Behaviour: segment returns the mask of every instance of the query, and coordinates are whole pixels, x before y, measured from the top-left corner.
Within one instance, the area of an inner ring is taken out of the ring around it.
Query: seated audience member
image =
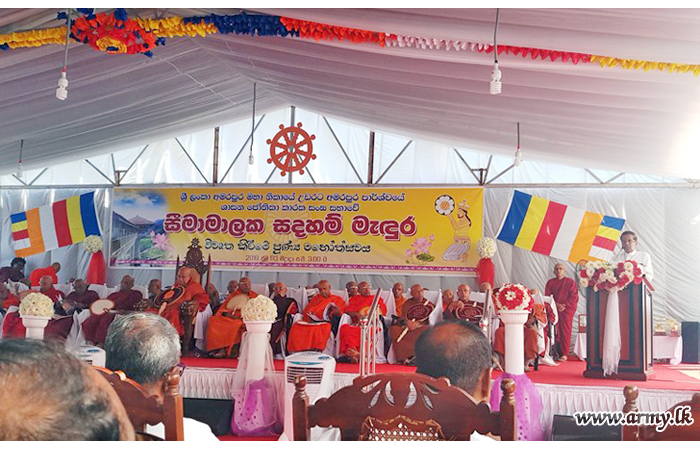
[[[345,359],[352,363],[359,363],[361,340],[361,333],[360,320],[368,315],[375,296],[371,294],[371,286],[367,281],[362,281],[358,286],[358,294],[350,298],[347,306],[344,311],[351,319],[351,324],[345,324],[339,328],[339,348],[338,350],[339,358]],[[387,310],[384,300],[380,296],[378,307],[380,316],[386,316]],[[383,332],[381,329],[376,332]]]
[[[60,315],[71,315],[76,311],[80,311],[89,308],[94,301],[99,299],[99,295],[94,291],[88,289],[88,285],[81,279],[76,279],[73,283],[74,291],[69,294],[65,299],[56,303],[56,312]]]
[[[395,306],[396,316],[400,316],[402,312],[402,308],[406,301],[406,298],[404,294],[404,284],[398,282],[393,285],[392,290],[395,300]]]
[[[99,315],[92,315],[83,322],[82,329],[87,340],[97,345],[101,346],[104,344],[109,326],[117,314],[134,311],[137,306],[142,299],[142,292],[132,289],[134,285],[134,278],[129,275],[125,275],[122,279],[120,285],[120,290],[109,295],[108,299],[113,301],[115,305],[112,311]]]
[[[36,286],[40,284],[40,280],[45,276],[49,276],[54,284],[58,284],[57,274],[60,270],[61,266],[58,262],[53,262],[50,266],[43,268],[38,268],[32,271],[29,277],[32,286]]]
[[[293,324],[290,330],[287,348],[291,352],[296,352],[310,350],[323,351],[326,347],[331,334],[331,318],[340,317],[345,309],[345,302],[341,297],[331,294],[331,284],[326,280],[321,280],[318,284],[318,294],[311,298],[303,312],[303,319]]]
[[[277,355],[282,353],[281,339],[283,335],[287,335],[292,323],[293,317],[299,310],[296,300],[287,296],[287,288],[284,282],[276,282],[273,291],[274,294],[272,299],[277,307],[277,316],[270,332],[270,342],[273,350],[273,354]]]
[[[205,310],[209,302],[209,297],[203,288],[200,283],[199,273],[195,269],[188,267],[181,267],[178,272],[176,285],[184,288],[185,290],[183,302],[177,305],[170,306],[165,303],[162,304],[159,310],[159,314],[169,321],[178,332],[181,337],[185,332],[185,324],[182,322],[186,320],[191,322],[198,312]]]
[[[421,314],[419,318],[408,319],[407,315],[412,308],[421,309],[419,305],[426,307],[423,312],[429,312],[433,310],[433,306],[423,295],[424,290],[420,284],[414,284],[410,289],[411,298],[406,301],[403,308],[402,314],[389,329],[389,333],[397,363],[402,364],[412,364],[415,353],[415,344],[419,336],[429,328],[429,314]]]
[[[47,275],[41,277],[39,285],[40,287],[39,292],[49,297],[55,303],[64,298],[64,294],[60,291],[54,288],[54,283],[51,277]]]
[[[538,353],[538,349],[537,338],[538,340],[537,320],[535,314],[531,313],[527,321],[524,325],[524,358],[525,364],[524,369],[525,373],[529,371],[529,367],[534,361]],[[499,364],[505,368],[505,325],[502,321],[500,325],[496,331],[494,339],[493,349],[499,360]]]
[[[0,283],[0,309],[5,311],[11,306],[15,306],[19,307],[19,302],[20,302],[19,298],[12,294],[4,283]]]
[[[461,321],[450,321],[441,323],[431,328],[420,336],[416,344],[416,372],[436,378],[445,377],[449,380],[451,384],[460,388],[470,395],[477,403],[490,401],[491,392],[492,350],[488,340],[480,330],[473,324]],[[471,440],[479,440],[484,437],[475,431],[471,436]]]
[[[214,284],[210,282],[206,287],[206,292],[208,296],[209,300],[209,305],[212,310],[219,304],[220,295],[217,289]]]
[[[442,296],[443,316],[447,317],[445,313],[453,302],[454,302],[454,294],[452,290],[451,289],[447,289],[443,291],[442,292]]]
[[[162,283],[160,279],[154,279],[149,280],[148,291],[148,299],[151,303],[153,305],[156,297],[162,292]]]
[[[469,300],[471,293],[471,289],[469,285],[465,284],[458,285],[457,295],[457,299],[451,303],[443,313],[444,320],[452,319],[465,320],[477,324],[483,315],[484,309],[484,304]]]
[[[117,317],[110,326],[105,343],[106,367],[114,371],[122,371],[127,377],[140,384],[147,393],[162,402],[164,398],[167,378],[171,371],[178,369],[181,353],[180,340],[177,332],[168,321],[157,315],[145,313],[134,313],[129,315]],[[183,418],[184,436],[186,441],[218,442],[208,425],[189,418]],[[164,439],[165,431],[163,424],[148,426],[145,432]]]
[[[216,357],[237,356],[237,352],[234,352],[234,346],[238,346],[241,342],[243,322],[240,310],[246,303],[249,299],[257,297],[259,295],[251,290],[251,282],[249,278],[243,276],[238,284],[237,289],[231,293],[221,305],[213,316],[209,319],[206,340],[208,352],[216,352],[211,355]]]
[[[112,387],[100,374],[54,343],[31,339],[9,339],[0,341],[0,419],[0,441],[83,441],[134,440],[134,431],[124,408]]]
[[[64,341],[70,332],[73,322],[72,317],[54,317],[48,321],[46,328],[44,330],[45,339],[50,340],[56,339]],[[2,336],[5,338],[24,338],[26,335],[26,330],[18,311],[7,314],[2,324]],[[33,291],[25,291],[20,294],[20,300],[31,293]],[[47,280],[50,284],[50,279]],[[54,307],[57,306],[55,302]],[[45,292],[40,293],[45,294]]]
[[[8,281],[18,282],[24,280],[25,276],[23,271],[26,264],[26,260],[20,257],[16,257],[12,259],[10,266],[0,268],[0,283],[4,283]]]
[[[479,292],[484,293],[490,290],[491,291],[493,291],[493,289],[490,283],[486,282],[482,283],[481,283],[479,287]]]

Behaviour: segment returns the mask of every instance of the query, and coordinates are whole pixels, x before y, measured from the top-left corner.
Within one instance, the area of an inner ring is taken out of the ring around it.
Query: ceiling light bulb
[[[516,149],[514,161],[514,166],[520,166],[522,162],[522,153],[520,149]]]
[[[498,67],[498,63],[495,62],[491,73],[490,90],[490,94],[495,95],[502,93],[501,72]]]
[[[249,156],[249,165],[254,165],[254,155],[251,153]]]
[[[68,91],[67,92],[68,82],[66,72],[62,70],[58,83],[56,91],[56,98],[63,101],[67,99]]]
[[[19,164],[18,162],[18,168],[16,176],[19,178],[22,178],[23,176],[23,169],[21,161]]]

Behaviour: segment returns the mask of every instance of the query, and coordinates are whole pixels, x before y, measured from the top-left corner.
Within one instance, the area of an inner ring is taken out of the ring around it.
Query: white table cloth
[[[680,363],[682,358],[682,337],[678,336],[653,336],[653,359],[669,359],[671,365],[676,365]],[[585,360],[587,355],[586,333],[579,333],[574,346],[574,352],[580,359]]]

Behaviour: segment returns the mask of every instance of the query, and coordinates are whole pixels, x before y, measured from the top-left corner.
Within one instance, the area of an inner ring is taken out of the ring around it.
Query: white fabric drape
[[[617,373],[620,358],[621,344],[619,306],[619,299],[618,288],[614,287],[609,291],[606,309],[602,362],[603,371],[605,376]]]

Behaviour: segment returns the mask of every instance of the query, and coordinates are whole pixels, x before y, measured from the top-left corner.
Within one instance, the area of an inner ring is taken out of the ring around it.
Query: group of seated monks
[[[237,357],[245,325],[241,316],[241,309],[248,300],[259,296],[251,288],[251,280],[246,277],[228,282],[227,293],[222,297],[211,283],[205,289],[201,286],[199,274],[193,268],[183,267],[178,271],[176,285],[183,289],[177,302],[156,302],[163,291],[159,279],[150,280],[147,299],[139,291],[134,289],[134,277],[124,275],[118,290],[107,297],[113,302],[113,307],[103,314],[90,315],[81,325],[87,342],[100,346],[104,344],[108,329],[116,315],[136,311],[152,312],[165,317],[185,340],[187,325],[193,323],[195,316],[209,305],[213,313],[209,319],[206,331],[206,350],[202,356],[221,357]],[[348,282],[345,287],[348,294],[348,301],[331,293],[331,284],[325,279],[313,286],[317,290],[302,311],[294,298],[288,297],[285,282],[270,283],[271,296],[277,307],[277,316],[270,333],[270,343],[275,355],[288,354],[302,351],[319,351],[334,355],[336,338],[338,342],[337,354],[340,361],[359,362],[361,342],[361,320],[368,315],[374,299],[369,282]],[[436,306],[424,297],[424,288],[419,284],[412,285],[407,296],[402,283],[395,283],[392,289],[395,301],[395,314],[387,318],[387,307],[382,297],[378,299],[378,313],[382,319],[380,333],[384,335],[385,348],[381,349],[385,354],[392,348],[395,361],[400,364],[412,364],[415,344],[419,336],[431,325],[429,319]],[[45,275],[40,278],[39,290],[54,301],[56,314],[45,330],[46,337],[67,338],[73,323],[71,319],[73,312],[89,308],[99,296],[80,279],[73,281],[73,292],[66,296],[54,287],[52,277]],[[462,283],[456,289],[457,297],[451,289],[442,291],[443,320],[465,320],[478,324],[484,313],[484,302],[470,301],[471,287]],[[552,320],[551,307],[547,305],[538,305],[525,327],[525,355],[526,367],[537,355],[537,322],[545,323]],[[4,337],[23,337],[25,333],[18,311],[6,315],[2,328]],[[11,306],[19,306],[19,299],[10,293],[5,285],[0,283],[0,309],[6,310]],[[504,327],[495,332],[494,350],[502,359],[504,352]],[[479,287],[481,292],[491,291],[491,286],[486,283]],[[183,350],[191,349],[195,351],[191,342],[183,342]],[[302,318],[293,321],[298,312]]]

